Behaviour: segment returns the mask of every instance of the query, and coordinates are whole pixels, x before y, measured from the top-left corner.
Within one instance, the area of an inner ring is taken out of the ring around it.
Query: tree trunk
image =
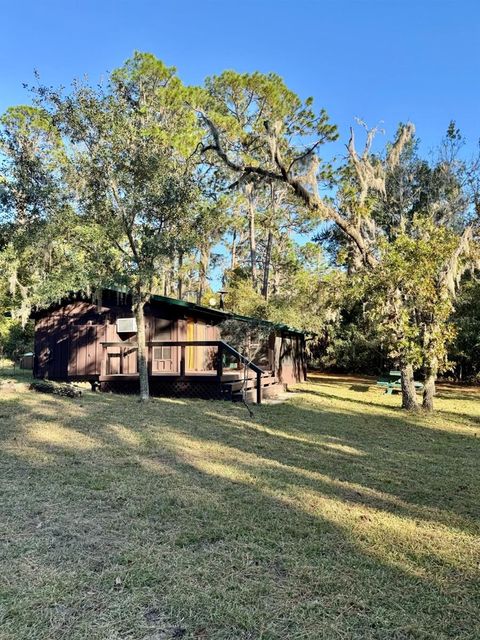
[[[162,270],[162,274],[161,278],[160,289],[164,296],[166,296],[166,277],[165,270]]]
[[[134,303],[134,309],[137,325],[137,343],[138,347],[137,352],[137,365],[139,377],[140,398],[141,402],[149,400],[149,390],[148,367],[146,352],[146,342],[145,321],[144,312],[145,300],[142,296],[138,296]]]
[[[178,256],[178,267],[177,290],[177,297],[180,301],[181,300],[183,295],[183,271],[182,273],[183,267],[183,252],[180,252]]]
[[[433,357],[428,364],[426,368],[426,374],[424,390],[423,395],[423,400],[422,407],[425,411],[430,412],[434,409],[435,384],[437,378],[438,368],[438,362],[436,357]]]
[[[207,280],[207,276],[210,259],[210,247],[203,247],[200,252],[199,269],[199,284],[197,294],[197,303],[201,304],[202,299],[206,289]]]
[[[400,367],[402,388],[402,408],[411,411],[417,411],[419,407],[417,400],[414,382],[413,368],[411,364],[405,364]]]
[[[265,253],[265,257],[263,278],[262,295],[268,301],[270,268],[273,242],[273,234],[272,227],[276,219],[276,203],[275,188],[273,182],[270,185],[271,216],[270,217],[266,248]]]
[[[256,261],[257,257],[256,250],[255,207],[255,201],[252,195],[252,185],[248,185],[247,196],[249,219],[249,237],[250,251],[251,273],[252,284],[254,289],[256,290],[257,284],[257,274]]]
[[[273,234],[271,230],[269,230],[268,235],[265,256],[264,272],[263,277],[262,295],[266,301],[268,300],[269,286],[269,279],[271,258],[273,239]]]
[[[237,242],[237,234],[236,230],[234,230],[232,235],[231,256],[231,262],[230,267],[232,271],[236,268],[237,264],[236,248]]]

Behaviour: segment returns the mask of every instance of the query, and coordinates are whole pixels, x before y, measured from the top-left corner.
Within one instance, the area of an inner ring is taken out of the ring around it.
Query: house
[[[145,308],[145,322],[150,390],[153,395],[165,395],[236,399],[247,398],[259,402],[288,384],[306,379],[305,334],[288,327],[246,317],[180,300],[153,295]],[[93,388],[126,392],[138,391],[136,323],[131,310],[131,299],[128,294],[109,289],[103,290],[98,300],[90,296],[73,295],[59,303],[33,314],[35,322],[35,342],[34,377],[62,381],[89,381]],[[228,325],[228,321],[235,321],[241,330],[259,322],[262,327],[262,344],[257,345],[255,358],[240,352],[223,339],[222,329]]]

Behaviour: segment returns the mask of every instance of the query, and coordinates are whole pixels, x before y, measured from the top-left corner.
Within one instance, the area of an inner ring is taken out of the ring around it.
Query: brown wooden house
[[[253,362],[222,339],[222,323],[233,318],[246,324],[254,320],[245,317],[179,300],[153,295],[145,310],[147,349],[150,388],[153,395],[183,395],[213,398],[239,399],[244,396],[259,403],[262,398],[273,394],[287,384],[305,379],[305,339],[303,333],[284,326],[263,322],[265,339],[259,354]],[[131,307],[131,300],[127,294],[112,290],[103,290],[100,301],[78,296],[72,296],[58,304],[34,314],[35,324],[35,344],[34,377],[63,381],[88,381],[104,390],[132,392],[138,389],[136,326]]]

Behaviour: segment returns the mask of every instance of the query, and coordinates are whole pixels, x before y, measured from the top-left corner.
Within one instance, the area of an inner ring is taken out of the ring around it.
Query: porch
[[[250,401],[261,403],[263,398],[274,395],[282,388],[273,370],[269,367],[262,367],[252,362],[224,341],[177,341],[165,340],[147,342],[146,351],[149,381],[152,394],[240,400],[244,397]],[[135,390],[139,382],[137,363],[138,344],[130,341],[101,342],[102,350],[101,369],[99,379],[102,389]]]

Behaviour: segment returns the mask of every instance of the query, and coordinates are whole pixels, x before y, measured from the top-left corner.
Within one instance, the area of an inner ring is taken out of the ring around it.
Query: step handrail
[[[237,358],[256,373],[258,374],[262,374],[265,372],[245,356],[240,353],[230,345],[223,341],[219,341],[222,345],[224,350],[228,352],[232,355]]]
[[[264,372],[261,368],[256,365],[249,359],[245,356],[241,354],[229,344],[223,341],[220,341],[222,345],[223,350],[225,350],[235,357],[237,358],[256,373],[256,396],[257,404],[261,404],[261,378]]]

